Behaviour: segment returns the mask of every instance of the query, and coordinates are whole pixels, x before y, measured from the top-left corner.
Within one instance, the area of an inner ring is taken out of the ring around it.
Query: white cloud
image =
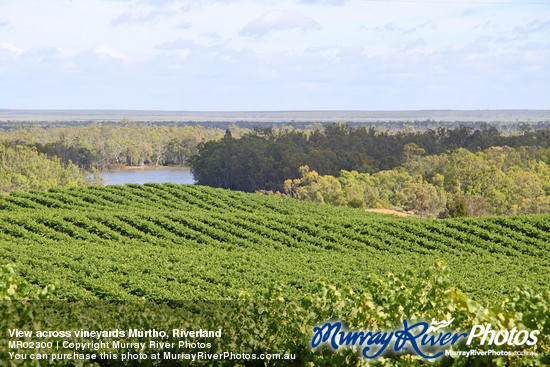
[[[183,29],[190,29],[192,25],[192,23],[188,21],[182,21],[178,24],[178,28]]]
[[[159,17],[166,14],[164,11],[156,9],[152,9],[150,10],[146,10],[129,12],[125,12],[121,14],[114,20],[112,22],[113,25],[119,25],[127,23],[144,23],[151,22],[155,20]]]
[[[111,58],[120,60],[126,62],[130,60],[130,58],[125,54],[119,51],[114,50],[104,45],[100,45],[94,49],[95,54],[99,56],[107,56]]]
[[[25,50],[17,46],[12,43],[5,42],[1,42],[3,43],[0,43],[0,50],[6,50],[16,55],[21,55],[24,51]]]
[[[434,21],[428,20],[421,23],[415,22],[417,23],[406,25],[397,25],[393,23],[387,23],[383,26],[378,26],[369,28],[365,27],[363,28],[368,30],[371,29],[377,32],[382,33],[394,32],[403,34],[403,35],[417,32],[423,29],[435,29],[436,25]]]
[[[157,21],[159,18],[173,16],[190,10],[191,6],[188,4],[179,4],[178,2],[166,1],[141,1],[141,5],[137,6],[132,6],[131,9],[122,13],[110,23],[116,26],[128,23],[151,23]]]
[[[549,108],[548,87],[550,80],[550,45],[547,34],[550,29],[550,14],[543,7],[479,5],[471,2],[447,4],[349,0],[152,0],[112,1],[32,0],[0,1],[0,99],[6,107],[39,108],[85,108],[224,109],[323,109],[494,108],[513,106],[520,108]]]
[[[250,22],[241,30],[240,34],[247,36],[258,36],[260,37],[272,32],[295,29],[305,30],[314,29],[319,29],[322,27],[313,19],[306,16],[299,11],[295,10],[273,10]]]
[[[168,41],[158,45],[154,46],[155,49],[162,50],[174,50],[191,49],[196,48],[199,46],[198,45],[195,41],[181,38],[178,39],[173,41]]]
[[[330,5],[343,5],[349,2],[349,0],[302,0],[299,2],[306,4],[311,4]]]
[[[518,37],[526,38],[535,33],[543,32],[547,32],[550,28],[550,19],[542,21],[537,19],[528,23],[517,26],[514,30]]]

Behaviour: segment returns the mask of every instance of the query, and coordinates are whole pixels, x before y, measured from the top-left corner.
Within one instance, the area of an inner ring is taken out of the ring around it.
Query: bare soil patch
[[[365,211],[378,213],[385,214],[389,214],[396,215],[401,217],[405,217],[412,216],[412,214],[406,213],[391,209],[365,209]]]

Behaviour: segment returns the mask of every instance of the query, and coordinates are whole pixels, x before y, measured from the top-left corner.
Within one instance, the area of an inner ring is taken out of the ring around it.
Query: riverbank
[[[164,166],[146,165],[134,166],[118,165],[114,165],[108,167],[101,171],[107,172],[112,171],[135,170],[154,170],[173,169],[180,170],[178,169],[186,170],[190,170],[190,166],[183,165],[181,166]]]

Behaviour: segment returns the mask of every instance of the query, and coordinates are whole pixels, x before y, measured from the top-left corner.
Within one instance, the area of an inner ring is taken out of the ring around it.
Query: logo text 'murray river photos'
[[[332,349],[336,350],[344,346],[358,346],[363,348],[361,353],[365,358],[374,359],[391,349],[395,352],[405,352],[410,351],[426,359],[433,359],[438,358],[445,353],[441,350],[461,342],[463,338],[466,339],[466,345],[470,345],[475,338],[479,338],[480,345],[521,345],[525,344],[531,346],[536,344],[538,340],[537,336],[540,332],[536,330],[529,332],[525,330],[518,331],[515,327],[511,330],[503,330],[497,331],[491,329],[491,324],[474,326],[469,333],[463,332],[438,332],[439,330],[449,326],[455,320],[441,321],[432,320],[432,326],[426,322],[411,323],[403,319],[403,328],[391,331],[373,331],[345,330],[340,322],[327,322],[322,325],[314,327],[311,343],[312,348],[328,344]]]

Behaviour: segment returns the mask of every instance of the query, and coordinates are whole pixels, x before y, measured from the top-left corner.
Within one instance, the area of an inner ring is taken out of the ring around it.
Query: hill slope
[[[541,215],[450,220],[434,220],[388,216],[350,209],[191,185],[148,184],[136,185],[78,188],[29,193],[15,192],[0,197],[0,263],[15,263],[25,278],[34,284],[43,285],[57,281],[60,287],[59,297],[73,299],[138,299],[234,299],[242,290],[258,295],[280,280],[289,296],[298,297],[310,291],[315,280],[321,277],[336,285],[348,285],[360,291],[365,276],[370,273],[402,272],[407,269],[422,269],[442,259],[449,265],[455,281],[464,291],[481,299],[495,300],[526,284],[538,290],[548,288],[550,233],[550,215]]]

